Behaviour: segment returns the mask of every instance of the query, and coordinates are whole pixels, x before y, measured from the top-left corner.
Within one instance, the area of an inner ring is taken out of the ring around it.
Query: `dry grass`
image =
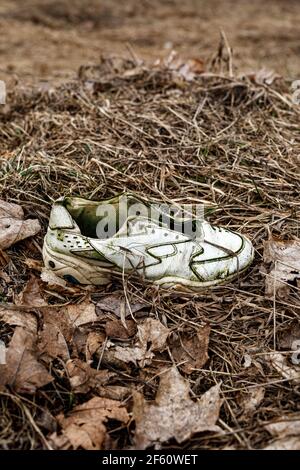
[[[247,234],[253,241],[256,251],[255,262],[245,276],[236,282],[195,295],[170,293],[128,279],[126,286],[130,300],[143,299],[149,304],[151,315],[163,320],[172,329],[186,330],[207,321],[212,327],[209,350],[210,359],[201,371],[196,370],[189,378],[195,398],[217,382],[222,381],[223,404],[221,422],[226,432],[224,436],[198,435],[181,447],[188,448],[222,449],[230,446],[247,449],[264,447],[269,437],[261,425],[271,419],[299,410],[299,386],[292,385],[276,373],[264,356],[274,350],[274,307],[276,311],[276,339],[299,317],[299,293],[296,289],[283,299],[267,299],[264,294],[264,275],[261,271],[263,243],[271,234],[286,238],[299,237],[299,152],[300,148],[299,119],[300,110],[290,99],[290,84],[281,78],[270,86],[258,84],[246,77],[229,76],[225,62],[188,83],[163,66],[138,65],[133,61],[108,58],[95,67],[82,67],[78,79],[56,87],[42,90],[17,87],[10,94],[7,106],[1,110],[0,197],[23,205],[27,215],[38,217],[43,227],[43,233],[35,239],[20,243],[9,251],[11,260],[6,270],[13,280],[12,286],[3,284],[2,298],[8,303],[21,288],[31,272],[24,262],[27,257],[41,259],[42,236],[46,229],[51,204],[58,196],[71,194],[100,200],[127,189],[157,200],[206,203],[208,220]],[[38,424],[45,407],[54,415],[73,406],[78,398],[73,395],[66,380],[61,378],[59,372],[61,365],[53,363],[53,370],[57,375],[53,386],[40,390],[33,398],[7,394],[1,396],[1,424],[0,441],[3,448],[45,448],[44,438],[50,430]],[[157,374],[161,366],[159,360],[146,370],[131,369],[130,373],[119,372],[118,384],[126,385],[134,383],[143,388],[146,398],[154,397],[158,383]],[[266,387],[265,397],[257,410],[245,418],[243,399],[259,385]],[[131,430],[111,431],[111,437],[119,448],[131,446]],[[105,292],[123,291],[122,281],[116,280]],[[244,367],[244,354],[252,356],[252,365]],[[93,293],[94,300],[103,294],[101,290]],[[3,327],[3,335],[8,336],[12,333]],[[167,356],[163,360],[171,365],[171,358]]]

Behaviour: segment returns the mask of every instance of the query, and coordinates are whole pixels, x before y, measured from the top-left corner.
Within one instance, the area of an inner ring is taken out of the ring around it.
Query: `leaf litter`
[[[210,328],[209,324],[199,328],[195,332],[187,330],[182,334],[178,332],[172,342],[171,347],[172,355],[176,362],[181,364],[181,368],[185,373],[190,374],[196,369],[200,369],[204,366],[208,359],[208,352]]]
[[[153,65],[113,57],[103,58],[94,66],[83,66],[77,79],[54,86],[50,97],[47,91],[16,87],[12,92],[10,110],[4,115],[0,112],[1,127],[0,188],[6,200],[19,201],[28,214],[37,214],[43,230],[9,247],[2,248],[0,274],[1,309],[0,313],[1,337],[10,366],[1,364],[1,413],[13,426],[1,430],[9,448],[45,448],[45,440],[57,448],[124,448],[150,446],[169,447],[175,439],[179,448],[188,446],[207,449],[240,448],[264,448],[281,439],[298,439],[296,435],[276,437],[265,431],[264,425],[275,418],[298,417],[298,364],[291,364],[289,345],[298,340],[297,330],[290,332],[299,315],[297,259],[299,188],[299,140],[295,131],[299,126],[299,109],[291,102],[290,83],[266,73],[255,79],[229,72],[228,59],[220,53],[213,67],[193,59],[170,67],[165,63]],[[209,221],[220,225],[238,227],[254,241],[257,256],[253,265],[238,281],[193,295],[183,292],[165,292],[131,277],[121,280],[117,277],[105,289],[69,285],[44,270],[39,281],[42,241],[49,215],[50,201],[73,192],[96,199],[111,197],[125,188],[147,197],[205,204]],[[264,250],[263,242],[271,233],[272,237],[291,240],[265,260],[267,277],[261,266]],[[279,270],[280,284],[274,285],[274,264],[290,265]],[[40,408],[48,410],[43,421],[41,412],[35,428],[28,416],[36,416]],[[19,226],[24,227],[24,218],[19,209],[14,209]],[[16,121],[19,128],[30,129],[31,136],[16,133]],[[273,299],[264,295],[264,286],[269,277],[269,291]],[[282,347],[280,339],[290,334],[290,339]],[[274,351],[274,335],[281,352]],[[239,398],[241,394],[249,399],[249,406]],[[225,397],[220,416],[221,396]],[[244,351],[252,351],[248,361]],[[155,428],[152,414],[158,418]]]
[[[20,241],[33,236],[37,234],[41,229],[41,225],[37,219],[32,219],[24,220],[24,213],[22,207],[16,204],[11,203],[1,200],[0,201],[0,249],[7,249],[12,245]]]
[[[27,330],[33,333],[37,333],[37,317],[32,313],[0,306],[0,320],[9,325],[22,327]]]
[[[54,448],[67,450],[71,448],[75,449],[82,448],[88,450],[98,450],[103,449],[107,435],[106,424],[108,420],[113,419],[125,424],[129,421],[129,416],[125,407],[118,401],[98,397],[94,397],[80,406],[75,407],[69,416],[59,415],[56,417],[58,422],[62,429],[62,434],[55,433],[50,436],[49,441]]]
[[[222,429],[216,424],[222,403],[219,384],[212,387],[197,401],[192,401],[189,395],[190,389],[188,382],[181,376],[176,367],[174,367],[160,375],[160,382],[155,401],[154,403],[148,403],[140,393],[135,393],[134,398],[133,417],[136,423],[135,438],[135,448],[140,449],[144,449],[152,445],[156,448],[160,448],[161,444],[174,438],[179,444],[190,438],[196,433],[205,432],[223,433]]]
[[[18,393],[23,393],[34,394],[38,388],[50,383],[53,379],[53,378],[44,365],[38,360],[36,342],[36,336],[31,332],[19,326],[15,330],[12,338],[6,353],[6,364],[1,365],[0,385],[8,385]]]
[[[265,447],[265,450],[300,450],[300,419],[292,416],[291,418],[283,416],[280,421],[275,422],[267,424],[263,427],[276,439],[272,443]]]
[[[101,311],[113,313],[119,317],[121,317],[123,309],[126,318],[131,315],[129,314],[134,314],[139,311],[146,307],[147,307],[147,303],[143,302],[131,302],[129,307],[123,295],[111,294],[112,295],[105,296],[98,301],[96,305],[96,309],[99,316],[103,312]]]
[[[293,384],[300,384],[300,369],[299,364],[294,365],[289,363],[288,358],[284,355],[280,353],[276,352],[277,353],[271,353],[268,358],[271,364],[278,373],[285,379],[289,381]]]
[[[300,285],[300,240],[296,240],[286,241],[273,239],[265,242],[264,247],[264,262],[271,265],[271,269],[266,278],[266,295],[273,295],[274,291],[278,295],[285,296],[293,284],[298,288]]]
[[[34,308],[35,307],[45,307],[49,305],[45,300],[42,295],[42,285],[41,280],[36,277],[32,275],[30,279],[26,284],[24,288],[21,293],[16,296],[15,300],[15,304],[19,306],[25,306]]]
[[[167,347],[166,343],[169,334],[169,330],[159,320],[148,318],[138,325],[137,341],[133,345],[128,347],[118,345],[114,346],[112,343],[107,355],[106,356],[107,359],[111,357],[126,363],[132,362],[134,365],[142,367],[151,363],[155,353],[155,351],[162,351]]]
[[[116,374],[113,373],[106,370],[98,370],[91,368],[89,364],[78,359],[71,359],[66,362],[66,368],[72,390],[78,393],[88,393],[92,389],[96,390],[110,381],[108,380]]]

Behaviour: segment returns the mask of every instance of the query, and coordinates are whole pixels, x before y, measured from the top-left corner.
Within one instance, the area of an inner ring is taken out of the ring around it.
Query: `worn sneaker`
[[[124,194],[111,199],[99,202],[76,198],[64,198],[57,201],[53,206],[50,217],[48,230],[44,242],[43,255],[46,268],[53,270],[57,275],[72,283],[103,285],[109,283],[113,274],[134,273],[163,287],[198,289],[219,284],[231,280],[246,269],[252,261],[254,252],[252,244],[245,236],[226,229],[213,226],[203,220],[191,217],[182,217],[156,205],[150,204],[131,194]]]

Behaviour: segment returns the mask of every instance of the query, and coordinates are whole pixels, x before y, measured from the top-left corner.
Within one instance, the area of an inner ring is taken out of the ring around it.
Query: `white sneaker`
[[[113,274],[135,273],[161,286],[179,288],[185,287],[194,290],[219,284],[231,280],[248,267],[253,259],[254,251],[251,242],[244,236],[223,228],[215,227],[202,220],[190,218],[186,219],[168,215],[155,206],[149,218],[145,212],[152,206],[131,194],[125,194],[115,198],[100,202],[91,201],[78,198],[64,198],[54,204],[50,215],[49,226],[44,242],[43,253],[45,266],[69,282],[85,284],[103,285],[109,283]]]

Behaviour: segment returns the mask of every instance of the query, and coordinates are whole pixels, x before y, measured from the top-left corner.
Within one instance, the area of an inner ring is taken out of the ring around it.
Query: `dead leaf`
[[[300,450],[300,420],[298,414],[295,419],[293,416],[284,418],[279,421],[267,424],[263,427],[273,436],[279,438],[265,448],[264,450]]]
[[[60,357],[65,361],[70,360],[69,345],[75,346],[79,352],[86,354],[88,361],[91,357],[87,348],[87,339],[89,335],[87,331],[84,331],[84,326],[98,319],[95,313],[95,307],[93,303],[86,301],[81,304],[69,305],[64,307],[56,308],[50,307],[42,310],[43,320],[43,327],[39,335],[38,347],[41,355],[45,361],[49,361],[54,358]],[[106,338],[102,333],[102,341]],[[96,332],[90,332],[97,334]]]
[[[189,59],[179,67],[178,71],[177,69],[178,74],[188,81],[192,81],[196,76],[197,75],[201,74],[205,71],[204,62],[200,59]]]
[[[250,389],[249,391],[242,399],[240,405],[243,411],[243,416],[244,418],[248,417],[253,414],[253,413],[259,406],[263,400],[265,395],[265,388],[261,386]]]
[[[261,85],[265,84],[267,85],[271,85],[276,79],[281,78],[280,75],[276,74],[273,70],[269,70],[265,68],[263,68],[255,72],[253,72],[247,75],[250,79],[253,82]]]
[[[298,436],[296,437],[292,437],[275,440],[274,442],[264,448],[263,450],[300,450],[300,437]]]
[[[179,57],[175,51],[172,51],[168,58],[165,61],[165,65],[169,69],[173,71],[174,73],[187,81],[192,81],[196,76],[205,72],[205,64],[203,60],[199,58],[193,58],[185,60]]]
[[[40,307],[44,307],[48,305],[42,296],[42,284],[40,280],[34,276],[31,276],[30,280],[29,280],[20,294],[15,297],[15,304],[19,306]]]
[[[10,258],[4,251],[0,249],[0,268],[4,268],[9,263],[10,259]]]
[[[133,417],[136,423],[135,440],[135,448],[140,449],[144,449],[155,444],[156,449],[163,443],[175,438],[178,443],[182,443],[191,437],[196,433],[203,432],[215,432],[222,433],[222,430],[216,424],[222,402],[220,395],[220,387],[217,385],[208,390],[198,401],[192,401],[189,395],[189,384],[179,373],[175,366],[161,375],[159,387],[156,397],[155,402],[147,402],[140,393],[134,393],[134,400]]]
[[[266,278],[265,284],[266,288],[266,294],[270,296],[276,293],[280,296],[284,296],[289,290],[288,282],[292,283],[296,283],[300,281],[300,241],[285,241],[273,239],[264,242],[264,262],[268,264],[271,263],[271,269]]]
[[[103,364],[107,366],[108,367],[113,368],[117,370],[124,371],[129,374],[130,372],[130,367],[128,366],[128,362],[133,362],[133,360],[126,362],[116,357],[115,353],[111,352],[107,347],[107,342],[105,345],[104,351],[102,348],[97,355],[98,357],[99,355],[99,360],[101,360],[101,364]]]
[[[208,360],[208,351],[210,328],[209,324],[201,327],[195,332],[194,331],[186,332],[182,334],[178,333],[177,337],[171,342],[171,351],[176,363],[180,363],[180,366],[185,373],[190,374],[196,369],[201,369]]]
[[[97,394],[102,397],[107,398],[114,400],[117,400],[122,401],[129,397],[132,393],[132,392],[131,388],[127,386],[110,385],[106,385],[103,387],[99,387],[97,390]]]
[[[82,286],[77,286],[73,285],[71,286],[63,279],[57,276],[53,271],[49,270],[44,267],[41,273],[41,280],[47,284],[47,290],[51,292],[53,295],[60,294],[65,295],[69,295],[82,294],[83,288]],[[87,286],[83,289],[88,290],[92,290],[94,286]]]
[[[0,320],[10,325],[15,326],[19,326],[24,328],[33,333],[37,333],[37,319],[35,315],[31,313],[17,310],[18,309],[2,307],[0,305]]]
[[[284,418],[279,421],[271,423],[266,424],[264,427],[267,431],[271,433],[273,436],[283,438],[283,437],[292,436],[300,436],[300,417],[298,414],[296,418],[291,417],[289,418]]]
[[[1,279],[7,284],[11,283],[12,281],[11,277],[9,276],[8,275],[5,271],[1,271],[0,269],[0,279]]]
[[[138,326],[138,333],[139,341],[142,347],[147,349],[147,345],[149,344],[149,350],[154,351],[160,351],[164,350],[166,346],[166,342],[169,334],[169,329],[162,324],[158,319],[148,318],[139,325]]]
[[[88,450],[98,450],[102,449],[106,436],[106,430],[105,423],[110,419],[116,420],[126,424],[129,420],[129,416],[125,407],[118,401],[98,397],[94,397],[85,403],[74,408],[69,417],[61,415],[57,416],[57,420],[62,428],[62,434],[53,433],[50,437],[50,444],[58,449],[64,448],[65,449],[71,448],[75,449],[82,448]]]
[[[86,301],[80,304],[68,305],[66,308],[66,313],[70,321],[73,325],[77,327],[81,326],[85,324],[94,322],[98,320],[95,310],[95,306],[92,302]]]
[[[41,273],[41,277],[42,281],[50,285],[51,286],[56,286],[56,285],[60,286],[64,288],[67,286],[67,282],[63,279],[59,277],[52,271],[45,268],[43,268]]]
[[[300,383],[300,367],[295,365],[295,366],[288,364],[287,359],[283,354],[279,353],[276,352],[269,355],[269,360],[271,364],[282,377],[295,384],[296,384]]]
[[[1,374],[3,370],[3,365],[4,367],[6,363],[6,359],[7,349],[5,343],[1,340],[0,343],[0,368]],[[3,383],[0,378],[0,390],[1,392],[4,384],[5,383]]]
[[[108,356],[112,355],[114,359],[120,360],[125,363],[129,363],[132,362],[135,366],[139,365],[140,367],[144,367],[145,365],[150,364],[154,354],[150,351],[145,350],[143,347],[139,346],[128,347],[116,346],[113,350],[109,351],[105,356],[106,361],[110,357]]]
[[[43,326],[47,325],[49,323],[56,325],[62,333],[68,343],[72,340],[75,328],[73,323],[72,323],[67,315],[64,307],[51,307],[42,310],[43,320]]]
[[[105,353],[105,358],[108,362],[112,357],[125,363],[129,363],[131,362],[137,366],[143,367],[148,364],[150,364],[154,355],[153,351],[161,351],[165,349],[167,338],[169,334],[169,330],[157,319],[148,318],[138,325],[138,340],[131,346],[115,346]]]
[[[131,319],[125,321],[126,328],[125,328],[120,320],[114,319],[115,320],[110,320],[106,322],[105,327],[105,331],[107,336],[111,338],[120,339],[127,339],[134,335],[135,334],[137,330],[136,323]]]
[[[43,316],[44,320],[43,324],[43,328],[39,335],[38,348],[42,358],[46,361],[59,357],[60,357],[66,362],[70,357],[69,349],[65,334],[70,341],[72,332],[70,331],[66,332],[69,328],[64,320],[61,316],[60,312],[54,312],[53,310],[48,312],[44,312]]]
[[[23,210],[20,206],[16,204],[10,203],[0,200],[0,249],[6,249],[19,241],[32,236],[36,235],[41,229],[40,222],[36,219],[24,220],[24,215]]]
[[[38,260],[30,258],[26,258],[24,262],[28,268],[36,271],[41,272],[43,267],[43,264],[41,260]]]
[[[290,351],[294,349],[296,343],[300,346],[300,324],[296,321],[294,321],[290,326],[279,334],[278,343],[278,348],[282,350],[288,350]]]
[[[41,414],[36,418],[35,419],[36,424],[40,427],[44,429],[48,432],[54,432],[56,429],[56,421],[48,409],[45,408],[41,410]]]
[[[104,297],[99,301],[97,302],[96,309],[98,315],[101,314],[101,310],[108,312],[114,313],[116,315],[120,318],[121,317],[122,309],[125,311],[125,317],[129,316],[132,312],[133,314],[146,307],[148,307],[148,304],[140,302],[130,302],[131,313],[124,297],[117,294],[111,294]]]
[[[3,370],[0,376],[0,384],[5,385],[10,385],[17,393],[28,393],[32,394],[39,388],[47,384],[53,380],[51,375],[47,371],[45,367],[39,362],[38,363],[36,348],[36,336],[31,332],[21,327],[17,327],[14,333],[6,353],[6,365],[2,366]]]
[[[88,333],[87,339],[85,347],[86,359],[87,361],[91,359],[93,356],[95,354],[101,349],[104,341],[105,341],[105,337],[104,333],[93,331]]]
[[[252,359],[250,355],[247,353],[245,353],[243,357],[244,363],[243,361],[243,366],[244,368],[248,368],[250,367],[252,363]]]
[[[79,359],[71,359],[66,364],[66,370],[67,370],[72,390],[77,393],[87,393],[93,389],[97,389],[102,386],[108,383],[111,378],[115,376],[114,372],[110,372],[107,370],[98,370],[91,368],[88,364],[84,362]]]

